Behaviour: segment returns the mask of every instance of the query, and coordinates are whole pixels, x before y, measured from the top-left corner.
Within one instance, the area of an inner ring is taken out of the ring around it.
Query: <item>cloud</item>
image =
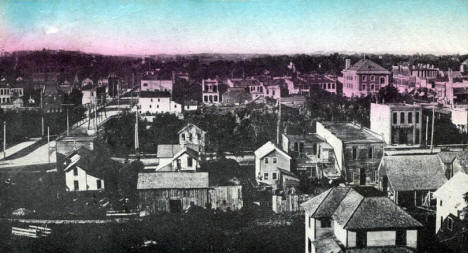
[[[53,26],[49,26],[48,28],[47,26],[46,33],[47,34],[54,34],[59,32],[59,29],[57,27]]]

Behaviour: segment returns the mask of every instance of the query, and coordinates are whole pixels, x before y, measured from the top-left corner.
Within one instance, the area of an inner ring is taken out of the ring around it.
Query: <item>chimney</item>
[[[345,69],[349,69],[351,64],[351,60],[350,59],[346,59],[345,62]]]

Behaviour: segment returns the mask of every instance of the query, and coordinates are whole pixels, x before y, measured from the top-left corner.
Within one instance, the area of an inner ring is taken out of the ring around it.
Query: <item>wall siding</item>
[[[182,200],[182,209],[184,210],[189,207],[191,202],[194,202],[195,205],[205,208],[209,202],[209,197],[208,188],[204,188],[202,189],[166,189],[144,190],[139,190],[139,206],[141,210],[146,209],[153,214],[159,212],[169,212],[169,200]]]

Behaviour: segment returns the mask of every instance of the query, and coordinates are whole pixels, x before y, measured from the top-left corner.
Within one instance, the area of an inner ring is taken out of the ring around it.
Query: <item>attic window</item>
[[[451,232],[453,229],[453,221],[451,217],[448,217],[447,220],[447,227]]]

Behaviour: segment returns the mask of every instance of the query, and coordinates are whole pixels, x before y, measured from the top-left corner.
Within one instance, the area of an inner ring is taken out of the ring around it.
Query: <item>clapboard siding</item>
[[[209,202],[209,197],[208,188],[202,188],[200,189],[162,189],[140,190],[139,193],[139,202],[140,210],[147,209],[150,213],[163,212],[170,212],[169,203],[170,200],[181,200],[182,204],[182,209],[184,210],[188,208],[192,202],[195,206],[206,207]]]

